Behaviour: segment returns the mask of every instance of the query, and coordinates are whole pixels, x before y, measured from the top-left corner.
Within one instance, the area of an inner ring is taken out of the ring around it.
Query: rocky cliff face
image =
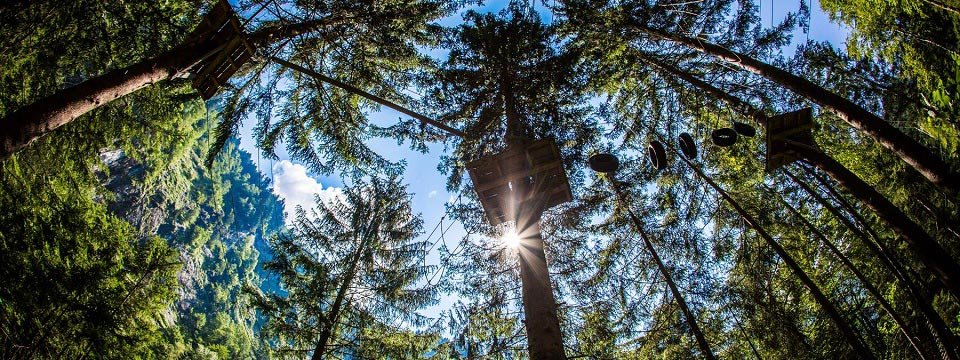
[[[247,306],[242,291],[244,286],[258,287],[261,283],[259,271],[260,249],[268,249],[267,236],[280,230],[283,223],[283,203],[271,192],[269,181],[258,172],[249,155],[237,148],[237,141],[229,143],[220,159],[208,168],[200,162],[202,150],[198,147],[186,165],[192,167],[164,174],[163,183],[151,183],[149,167],[118,150],[103,151],[100,155],[103,166],[98,175],[107,192],[102,199],[110,211],[133,224],[143,236],[161,236],[180,253],[181,270],[178,276],[178,299],[164,317],[167,324],[175,324],[184,337],[195,337],[194,341],[201,344],[241,347],[229,349],[231,354],[242,355],[252,350],[255,315]]]
[[[144,165],[129,157],[120,149],[101,152],[100,158],[105,167],[99,174],[102,184],[113,195],[107,202],[109,211],[125,219],[137,228],[141,234],[155,234],[165,217],[164,211],[154,202],[148,201],[154,197],[145,196],[142,186],[146,169]]]

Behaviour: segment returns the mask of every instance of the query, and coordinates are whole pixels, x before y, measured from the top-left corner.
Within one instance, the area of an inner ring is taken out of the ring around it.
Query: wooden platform
[[[212,40],[216,43],[224,44],[221,50],[205,59],[191,69],[192,84],[204,100],[212,98],[246,62],[250,60],[255,52],[253,48],[248,42],[237,15],[226,0],[220,0],[204,17],[199,25],[191,34],[188,41],[197,41]]]
[[[812,117],[812,108],[805,108],[800,110],[775,116],[769,118],[766,129],[766,147],[765,172],[771,172],[782,166],[783,166],[799,159],[794,153],[786,149],[783,140],[789,140],[805,144],[816,147],[812,132],[814,124]]]
[[[552,140],[544,139],[523,146],[511,147],[500,153],[482,158],[467,165],[468,170],[481,203],[492,226],[512,220],[519,206],[534,206],[540,211],[572,200],[572,196],[557,146]]]

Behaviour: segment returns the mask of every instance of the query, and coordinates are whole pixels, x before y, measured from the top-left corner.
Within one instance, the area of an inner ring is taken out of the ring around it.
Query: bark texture
[[[215,49],[217,45],[212,43],[194,43],[179,46],[156,57],[119,69],[113,70],[20,108],[7,116],[0,123],[0,143],[0,159],[6,158],[15,152],[25,147],[38,138],[70,122],[80,116],[112,101],[150,85],[170,78],[198,61],[201,56]]]
[[[854,196],[863,202],[888,224],[891,228],[905,240],[917,257],[950,293],[960,300],[960,266],[938,242],[927,234],[917,223],[913,221],[897,207],[875,189],[837,161],[818,150],[802,144],[786,140],[787,147],[798,154],[812,165],[829,174]]]
[[[517,224],[517,231],[520,238],[520,273],[523,304],[530,359],[537,360],[566,359],[554,295],[544,252],[544,242],[540,232],[538,212],[534,210],[529,212],[521,212],[518,217]]]
[[[687,164],[699,177],[703,179],[729,203],[734,209],[765,241],[778,255],[810,292],[814,299],[835,325],[855,354],[861,358],[874,359],[873,355],[856,332],[842,316],[838,310],[822,291],[819,287],[779,243],[763,229],[753,216],[741,207],[739,203],[728,194],[709,177],[704,174],[699,168],[683,156],[676,156]]]
[[[6,115],[0,122],[0,160],[6,159],[14,153],[24,148],[40,137],[103,105],[148,86],[168,79],[182,73],[219,49],[223,44],[206,40],[183,43],[152,58],[146,59],[126,67],[110,71],[37,100]],[[342,22],[347,18],[340,16],[285,25],[269,26],[250,34],[249,38],[255,47],[295,36],[321,28]]]
[[[700,39],[681,36],[639,24],[635,28],[650,35],[681,44],[713,56],[770,80],[818,104],[833,113],[858,130],[869,135],[920,173],[943,193],[955,200],[960,196],[960,174],[953,171],[945,161],[914,139],[910,137],[888,122],[853,102],[806,79],[746,55],[735,52],[726,48]]]

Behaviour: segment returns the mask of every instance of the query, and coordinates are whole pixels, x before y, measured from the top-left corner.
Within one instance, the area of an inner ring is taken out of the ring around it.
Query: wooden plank
[[[769,118],[765,142],[766,147],[765,168],[765,172],[772,172],[780,167],[798,160],[797,156],[783,147],[783,141],[788,139],[810,145],[815,147],[816,145],[811,132],[814,126],[812,119],[812,108],[805,108],[800,110],[783,114]]]
[[[570,201],[572,196],[557,146],[552,140],[544,139],[521,146],[508,148],[501,152],[474,161],[468,164],[468,169],[475,188],[488,220],[492,226],[503,222],[510,211],[504,207],[507,201],[515,201],[517,206],[531,206],[535,204],[544,209]],[[526,186],[532,177],[532,184]],[[514,184],[514,189],[510,188],[509,184]],[[524,197],[515,199],[518,195]]]
[[[246,62],[251,59],[255,51],[252,45],[247,41],[239,19],[227,0],[219,0],[191,34],[190,38],[194,40],[203,39],[226,44],[220,51],[207,59],[190,71],[194,77],[192,82],[193,86],[204,99],[208,99],[212,97],[219,91],[220,87],[228,83],[230,78],[240,70]]]

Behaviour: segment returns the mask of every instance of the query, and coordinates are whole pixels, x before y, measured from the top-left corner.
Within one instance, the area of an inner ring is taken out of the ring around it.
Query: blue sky
[[[372,139],[369,144],[373,150],[392,161],[406,160],[407,164],[404,180],[413,196],[412,200],[414,211],[422,215],[424,222],[424,239],[444,216],[445,202],[452,201],[456,198],[446,191],[446,178],[437,168],[443,149],[442,144],[432,144],[427,154],[411,151],[407,145],[398,145],[394,139]],[[288,212],[297,205],[312,206],[315,193],[325,197],[334,196],[345,181],[336,176],[327,176],[311,173],[302,165],[292,159],[280,148],[280,161],[260,160],[259,167],[263,173],[274,179],[276,193],[287,201]],[[830,22],[826,14],[820,11],[818,0],[812,0],[814,4],[809,38],[813,40],[828,41],[841,48],[847,33],[846,29]],[[771,26],[771,14],[774,22],[782,20],[786,13],[799,9],[799,1],[775,0],[761,1],[761,15],[765,26]],[[250,152],[256,162],[258,151],[251,136],[252,121],[246,121],[241,130],[241,147]],[[387,109],[371,114],[371,120],[378,125],[387,125],[395,122],[404,115]],[[447,243],[455,243],[466,234],[461,225],[446,219],[443,226],[453,226],[445,235]],[[424,314],[435,317],[454,302],[454,298],[447,296],[442,299],[440,305],[424,310]],[[505,6],[506,1],[491,1],[476,10],[481,11],[497,11]],[[435,249],[426,259],[427,263],[435,265],[440,263]],[[459,15],[443,20],[444,26],[458,23]],[[795,36],[795,41],[805,41],[807,35],[798,32]],[[549,15],[545,15],[544,21],[550,21]],[[436,233],[431,241],[439,239]],[[784,49],[789,54],[791,49]]]

